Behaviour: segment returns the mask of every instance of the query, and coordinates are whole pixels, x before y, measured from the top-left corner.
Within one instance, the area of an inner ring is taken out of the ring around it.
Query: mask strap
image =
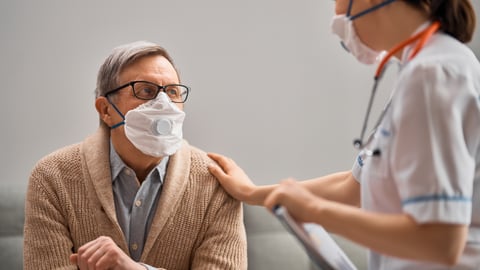
[[[350,17],[352,7],[353,3],[353,0],[350,0],[349,3],[346,15],[348,17]]]
[[[125,117],[115,105],[116,104],[114,104],[110,101],[111,100],[107,98],[108,101],[113,107],[122,118],[123,120],[120,122],[110,127],[112,129],[114,129],[120,126],[125,124]]]
[[[367,9],[355,15],[351,16],[350,15],[351,10],[353,2],[353,0],[350,0],[349,5],[346,16],[350,18],[350,20],[353,20],[366,14],[378,9],[395,1],[397,0],[386,0],[383,2],[377,5]]]

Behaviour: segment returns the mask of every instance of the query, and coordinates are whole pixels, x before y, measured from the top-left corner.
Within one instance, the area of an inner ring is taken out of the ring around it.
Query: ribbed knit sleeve
[[[72,252],[73,245],[67,214],[71,206],[69,199],[65,190],[71,190],[75,193],[80,194],[83,192],[74,190],[79,186],[65,186],[68,182],[68,178],[78,174],[80,170],[79,167],[72,165],[79,162],[68,162],[72,159],[72,155],[65,155],[65,151],[69,153],[74,149],[70,148],[66,151],[63,150],[52,154],[39,161],[35,167],[30,177],[26,198],[25,209],[24,244],[24,269],[76,269],[76,267],[69,262],[69,257]]]
[[[208,201],[204,196],[203,203],[206,211],[201,228],[201,234],[196,243],[197,247],[192,265],[195,269],[247,269],[246,250],[246,237],[244,227],[242,209],[241,203],[228,195],[218,182],[206,169],[206,162],[208,162],[201,153],[192,154],[192,159],[197,160],[192,163],[192,169],[198,174],[192,174],[191,177],[197,177],[196,182],[203,187],[199,191],[204,194],[211,194]]]

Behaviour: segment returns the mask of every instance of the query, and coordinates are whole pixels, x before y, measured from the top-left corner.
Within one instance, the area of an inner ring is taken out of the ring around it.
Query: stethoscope
[[[386,64],[390,61],[391,57],[408,45],[418,41],[408,58],[409,61],[414,58],[430,38],[440,27],[440,23],[437,21],[432,23],[429,27],[402,42],[390,50],[382,59],[376,71],[374,78],[374,82],[369,100],[367,109],[363,124],[359,138],[354,139],[353,144],[356,149],[363,150],[363,155],[370,156],[380,156],[381,151],[378,147],[371,150],[365,149],[365,146],[369,144],[373,139],[378,127],[383,119],[391,103],[391,97],[382,111],[371,133],[365,142],[363,141],[371,109],[378,84],[386,68]]]

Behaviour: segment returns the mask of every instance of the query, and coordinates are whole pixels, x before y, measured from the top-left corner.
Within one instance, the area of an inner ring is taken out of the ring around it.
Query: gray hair
[[[142,57],[153,55],[159,55],[165,57],[172,65],[176,69],[171,58],[166,50],[157,44],[145,41],[139,41],[119,46],[113,49],[112,53],[106,58],[99,70],[97,77],[97,83],[95,91],[95,97],[97,98],[104,95],[111,90],[118,86],[119,80],[119,75],[123,70],[123,69]]]

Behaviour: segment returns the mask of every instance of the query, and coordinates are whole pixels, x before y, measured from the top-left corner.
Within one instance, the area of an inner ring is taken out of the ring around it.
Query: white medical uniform
[[[471,50],[453,38],[443,33],[435,33],[421,51],[411,61],[406,60],[413,46],[408,47],[404,52],[401,69],[392,96],[392,101],[371,142],[359,154],[352,170],[354,176],[361,185],[362,207],[367,210],[382,213],[408,213],[417,223],[444,223],[469,225],[467,244],[458,265],[450,268],[444,265],[399,259],[383,255],[372,251],[369,255],[369,269],[480,269],[480,65]],[[381,152],[380,156],[367,156],[364,151],[378,148]]]

